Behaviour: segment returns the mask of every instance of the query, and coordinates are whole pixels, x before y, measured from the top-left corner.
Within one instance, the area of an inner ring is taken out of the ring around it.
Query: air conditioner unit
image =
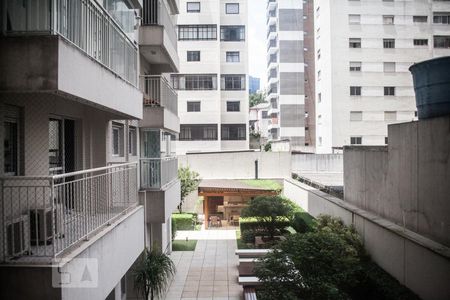
[[[30,209],[30,221],[31,225],[30,229],[31,235],[31,242],[33,245],[46,244],[51,244],[53,237],[53,221],[55,225],[55,231],[57,234],[54,238],[59,238],[63,235],[60,231],[62,224],[60,219],[62,210],[61,211],[60,205],[56,205],[56,208],[52,210],[52,208],[50,207],[43,209]]]
[[[20,256],[26,254],[30,251],[29,226],[29,220],[28,215],[22,215],[13,219],[6,220],[7,246],[7,257],[15,257]]]

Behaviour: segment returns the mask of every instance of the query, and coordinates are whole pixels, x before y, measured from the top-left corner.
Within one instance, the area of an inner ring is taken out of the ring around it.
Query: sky
[[[248,4],[249,12],[248,16],[249,38],[249,75],[261,78],[261,90],[266,84],[266,41],[265,37],[266,31],[266,1],[262,0],[248,0]]]

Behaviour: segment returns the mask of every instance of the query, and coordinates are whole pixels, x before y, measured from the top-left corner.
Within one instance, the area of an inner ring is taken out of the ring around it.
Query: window
[[[383,15],[383,24],[387,25],[391,25],[394,24],[394,16],[392,15]]]
[[[226,14],[239,14],[239,3],[226,3],[225,6],[226,10]]]
[[[349,22],[349,24],[360,24],[361,18],[362,17],[358,14],[351,14],[348,16]]]
[[[351,145],[361,145],[362,143],[362,137],[358,136],[360,137],[351,137],[350,140]]]
[[[437,48],[450,48],[450,36],[434,36],[434,47]]]
[[[268,111],[262,111],[262,119],[266,119],[270,118],[268,114]]]
[[[321,51],[319,48],[317,51],[317,59],[319,60],[321,57]]]
[[[227,50],[226,55],[226,62],[240,62],[240,52],[236,51],[228,52]]]
[[[217,124],[180,124],[180,131],[179,140],[182,141],[209,140],[217,140]]]
[[[349,47],[352,48],[361,48],[361,38],[350,38],[349,41]]]
[[[48,146],[49,152],[49,169],[51,174],[56,174],[63,173],[63,144],[64,146],[63,137],[63,123],[62,119],[50,118],[49,121],[49,142]]]
[[[319,146],[322,146],[322,137],[319,136],[318,138],[318,142]]]
[[[239,112],[240,110],[240,102],[238,101],[227,101],[227,112]]]
[[[181,90],[217,90],[217,74],[175,74],[171,76],[172,82],[174,89]]]
[[[21,137],[20,130],[21,125],[20,112],[20,108],[13,106],[5,105],[5,112],[3,124],[4,135],[3,138],[4,151],[3,155],[4,163],[4,171],[5,175],[11,175],[16,176],[20,174],[20,167],[19,167],[21,147],[20,146]]]
[[[318,103],[321,103],[322,100],[321,93],[318,93]]]
[[[129,154],[135,156],[137,155],[137,131],[136,127],[132,126],[129,127],[128,144],[129,149]]]
[[[450,24],[450,12],[435,12],[433,15],[433,23],[436,24]]]
[[[245,26],[221,26],[220,29],[221,30],[220,35],[221,41],[244,41],[245,39]]]
[[[246,124],[222,124],[221,127],[221,139],[224,140],[246,140]]]
[[[383,39],[383,48],[395,48],[395,39]]]
[[[187,61],[189,62],[200,61],[200,51],[187,51]]]
[[[395,87],[384,87],[384,96],[395,96]]]
[[[200,112],[201,110],[201,102],[199,101],[188,101],[187,104],[187,112]]]
[[[396,121],[397,119],[397,112],[395,111],[385,111],[384,114],[384,120],[387,121]]]
[[[224,90],[245,90],[245,82],[246,78],[245,75],[222,75],[221,78],[221,89]]]
[[[217,38],[217,26],[215,25],[178,25],[178,39],[181,40],[216,40]]]
[[[350,121],[362,121],[363,114],[362,111],[351,111],[350,114]]]
[[[350,95],[353,96],[361,96],[361,87],[359,86],[351,86],[350,89]]]
[[[428,44],[428,39],[414,39],[413,43],[415,47],[416,46],[427,46]]]
[[[361,67],[362,63],[360,62],[350,62],[349,66],[349,70],[351,71],[355,71],[357,72],[361,71]]]
[[[317,77],[320,82],[321,79],[321,73],[320,69],[317,73]]]
[[[115,156],[123,156],[123,146],[124,128],[123,124],[117,123],[112,123],[112,155]]]
[[[187,12],[190,13],[199,13],[200,11],[200,2],[187,2]]]
[[[395,62],[384,62],[383,64],[383,68],[384,72],[390,73],[391,72],[395,72],[396,68]]]
[[[427,23],[428,19],[428,17],[426,16],[413,16],[413,22],[416,23]]]

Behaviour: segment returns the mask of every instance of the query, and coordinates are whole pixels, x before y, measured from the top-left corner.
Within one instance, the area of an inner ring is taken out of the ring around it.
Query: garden
[[[239,249],[258,248],[272,248],[270,252],[257,260],[254,270],[255,274],[263,284],[257,288],[257,299],[419,299],[416,295],[374,263],[366,252],[360,237],[354,227],[345,225],[341,220],[324,214],[315,219],[291,201],[281,196],[261,196],[251,200],[248,207],[244,209],[240,221],[240,229],[237,233],[237,241]]]

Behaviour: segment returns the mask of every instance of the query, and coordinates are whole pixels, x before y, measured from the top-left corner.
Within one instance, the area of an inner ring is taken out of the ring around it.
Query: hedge
[[[243,233],[246,231],[260,231],[265,229],[265,227],[263,224],[263,222],[259,222],[256,218],[240,218],[239,222],[241,233]],[[290,226],[291,223],[289,219],[284,217],[279,217],[276,223],[276,227],[280,229],[282,229],[288,226]]]
[[[172,219],[173,223],[175,226],[176,230],[194,230],[195,216],[192,214],[182,213],[184,214],[172,214]]]

